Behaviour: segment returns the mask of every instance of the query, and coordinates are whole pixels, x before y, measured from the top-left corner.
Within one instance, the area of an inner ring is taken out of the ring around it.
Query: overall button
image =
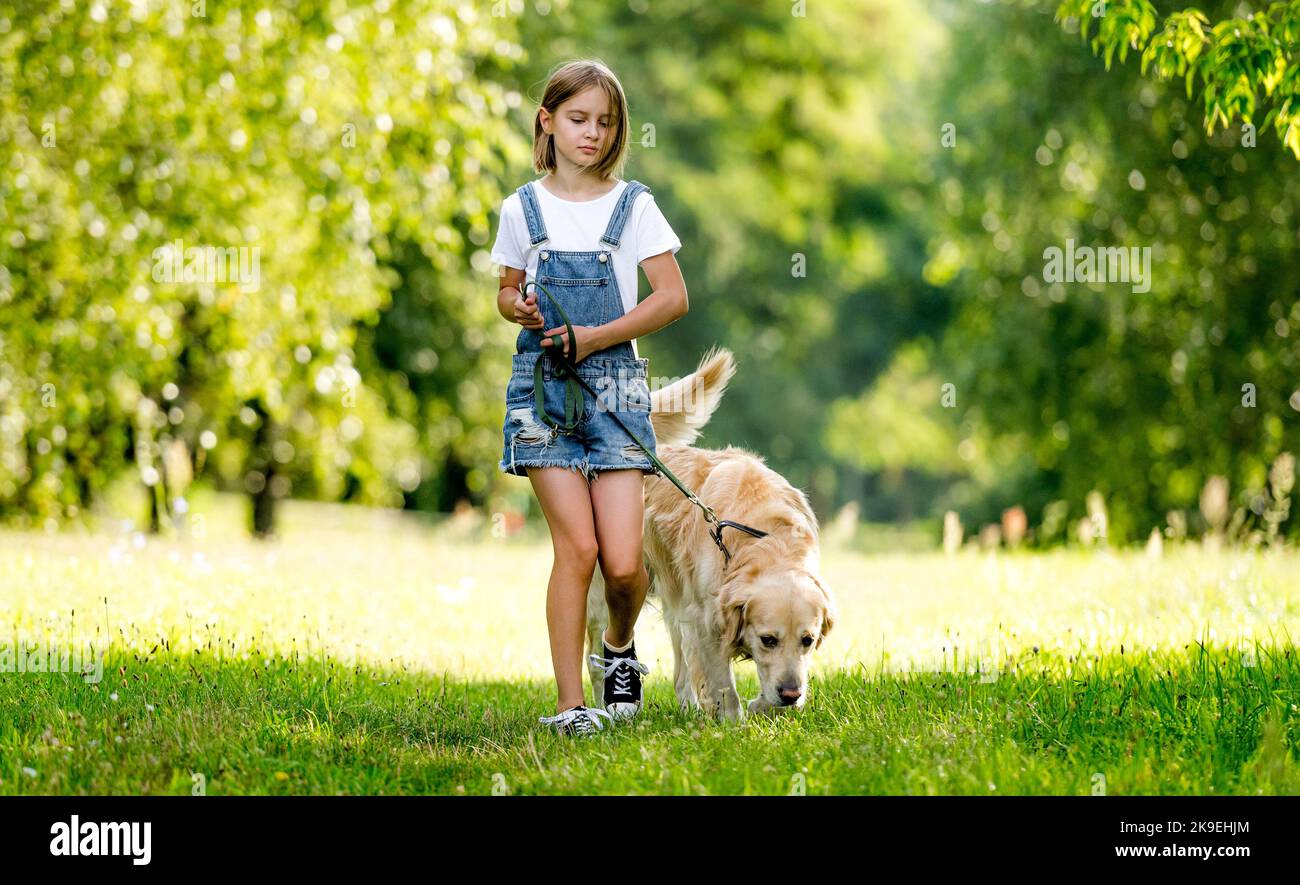
[[[549,260],[549,251],[542,251],[540,255],[542,260]]]
[[[599,256],[599,261],[604,262],[608,262],[608,253],[601,252]]]

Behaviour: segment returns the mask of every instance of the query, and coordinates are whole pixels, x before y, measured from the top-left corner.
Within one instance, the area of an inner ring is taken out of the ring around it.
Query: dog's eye
[[[774,648],[778,644],[778,640],[775,636],[769,635],[761,636],[761,640],[765,648]]]
[[[802,645],[805,647],[810,647],[813,643],[813,639],[810,635],[805,635],[802,639]]]

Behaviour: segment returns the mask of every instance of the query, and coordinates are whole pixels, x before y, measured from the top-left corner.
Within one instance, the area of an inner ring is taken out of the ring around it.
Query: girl
[[[619,180],[629,142],[628,108],[620,82],[603,62],[589,60],[566,63],[551,74],[534,121],[534,170],[549,173],[505,197],[492,258],[502,269],[497,308],[506,319],[521,325],[507,390],[502,471],[528,476],[549,525],[554,553],[546,606],[552,661],[558,688],[557,714],[539,720],[563,734],[590,734],[604,726],[599,720],[634,717],[642,707],[641,677],[650,671],[635,655],[633,629],[650,584],[642,551],[643,475],[659,472],[618,420],[654,451],[646,360],[638,357],[634,339],[670,324],[688,311],[686,288],[674,254],[682,246],[644,184]],[[587,592],[598,561],[602,571],[610,616],[602,655],[591,654],[591,663],[604,673],[603,709],[584,706],[582,658]],[[567,356],[596,397],[561,374],[559,362]],[[637,265],[643,266],[653,293],[637,304]],[[571,341],[552,297],[562,307],[574,329]],[[561,336],[563,354],[553,346],[552,335]],[[539,360],[542,391],[536,390]]]

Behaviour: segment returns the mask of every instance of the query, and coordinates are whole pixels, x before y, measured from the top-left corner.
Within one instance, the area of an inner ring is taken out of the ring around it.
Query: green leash
[[[538,417],[549,426],[563,433],[572,433],[581,419],[583,388],[594,397],[599,397],[578,374],[571,352],[565,347],[565,334],[576,352],[576,336],[567,314],[547,289],[533,279],[526,282],[522,292],[526,299],[529,285],[540,289],[559,312],[567,332],[550,336],[553,354],[558,351],[557,363],[566,379],[564,423],[553,421],[545,410],[544,377],[541,353],[536,361],[534,370],[535,406]],[[729,520],[719,520],[713,510],[688,489],[656,455],[625,425],[615,412],[610,412],[615,420],[643,451],[661,473],[673,482],[686,498],[701,509],[707,523],[711,524],[710,535],[724,555],[724,568],[732,556],[722,539],[722,528],[733,527],[756,537],[764,537],[769,533]]]

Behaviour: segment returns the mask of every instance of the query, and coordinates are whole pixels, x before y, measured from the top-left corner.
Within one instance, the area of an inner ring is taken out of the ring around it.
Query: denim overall
[[[511,475],[526,476],[525,466],[556,466],[578,470],[591,482],[600,470],[636,468],[651,474],[660,473],[640,447],[612,416],[613,412],[656,455],[647,373],[648,359],[635,357],[631,342],[624,341],[587,356],[573,368],[597,395],[584,391],[581,418],[574,431],[565,433],[542,422],[535,413],[535,362],[542,359],[546,412],[551,419],[564,424],[566,384],[559,362],[565,358],[550,346],[542,348],[542,331],[564,326],[563,318],[540,289],[531,288],[543,320],[542,330],[522,328],[518,335],[511,376],[507,387],[501,470]],[[558,251],[543,249],[538,256],[537,280],[563,308],[573,326],[602,326],[625,314],[610,249],[594,251]],[[635,180],[628,182],[599,241],[613,249],[620,248],[620,239],[638,194],[650,189]],[[533,247],[549,239],[531,181],[518,189]]]

